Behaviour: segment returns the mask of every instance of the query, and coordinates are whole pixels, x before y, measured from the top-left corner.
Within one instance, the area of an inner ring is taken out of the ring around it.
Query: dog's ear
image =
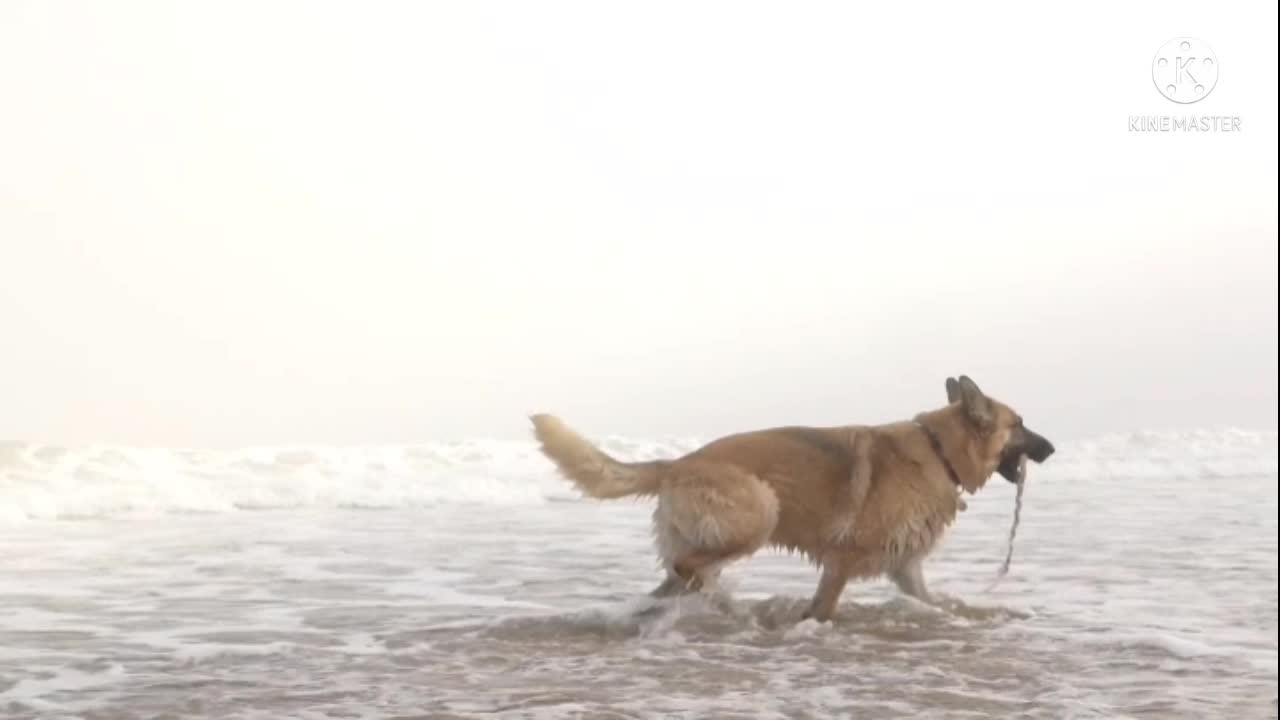
[[[967,376],[961,375],[958,380],[948,378],[946,385],[949,403],[960,402],[970,420],[981,429],[988,429],[994,423],[994,412],[991,402],[982,392],[975,382]]]

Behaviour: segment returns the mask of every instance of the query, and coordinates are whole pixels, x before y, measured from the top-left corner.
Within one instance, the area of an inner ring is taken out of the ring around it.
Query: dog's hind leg
[[[672,521],[670,501],[666,496],[660,496],[658,504],[653,513],[653,532],[656,549],[665,571],[665,579],[648,594],[652,597],[662,598],[689,592],[688,582],[677,575],[674,569],[675,559],[694,551],[695,547],[686,540]]]
[[[760,545],[753,546],[738,546],[702,551],[696,551],[682,556],[673,563],[673,571],[677,582],[690,591],[697,591],[714,586],[722,568],[735,560],[753,553]]]
[[[667,575],[663,581],[648,594],[652,597],[659,598],[698,591],[705,587],[713,586],[723,566],[744,554],[741,548],[710,552],[705,552],[686,548],[683,552],[675,553],[675,559],[667,563]]]
[[[655,513],[655,528],[659,549],[668,570],[668,578],[650,594],[659,596],[679,592],[697,591],[713,585],[723,567],[734,560],[751,555],[768,541],[777,523],[778,503],[773,491],[756,477],[734,466],[722,464],[701,464],[691,466],[669,480],[659,497],[659,508]]]

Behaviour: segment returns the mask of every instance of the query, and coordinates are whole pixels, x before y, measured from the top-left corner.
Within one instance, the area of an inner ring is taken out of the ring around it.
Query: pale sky
[[[1055,440],[1129,430],[1277,426],[1277,23],[1275,3],[963,4],[613,3],[3,2],[0,12],[0,440],[193,446],[408,442],[474,437],[526,438],[529,412],[552,411],[589,434],[708,435],[773,425],[885,422],[943,403],[945,376],[966,372]],[[1180,35],[1201,38],[1217,53],[1221,78],[1203,102],[1178,106],[1155,91],[1150,66],[1159,46]],[[1240,116],[1238,133],[1130,133],[1130,115]]]

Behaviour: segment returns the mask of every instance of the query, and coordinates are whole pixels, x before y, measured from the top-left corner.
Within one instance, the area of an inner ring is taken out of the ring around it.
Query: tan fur
[[[943,408],[918,415],[914,421],[873,426],[813,427],[779,427],[725,436],[677,459],[637,463],[623,463],[605,454],[552,415],[536,415],[531,418],[543,451],[582,492],[597,499],[634,495],[656,496],[659,502],[653,516],[656,545],[669,576],[654,592],[655,596],[697,589],[714,580],[724,565],[768,545],[801,553],[822,568],[822,577],[806,616],[827,620],[848,580],[887,575],[907,594],[929,601],[920,565],[956,517],[961,502],[958,490],[918,422],[932,429],[966,492],[973,493],[985,486],[1021,419],[1010,408],[985,396],[957,397]]]

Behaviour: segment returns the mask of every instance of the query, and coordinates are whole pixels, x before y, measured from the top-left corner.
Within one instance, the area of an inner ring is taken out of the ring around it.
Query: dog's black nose
[[[1041,437],[1037,437],[1038,442],[1034,443],[1028,453],[1029,458],[1038,463],[1042,463],[1050,457],[1056,450],[1053,444],[1049,441]]]

